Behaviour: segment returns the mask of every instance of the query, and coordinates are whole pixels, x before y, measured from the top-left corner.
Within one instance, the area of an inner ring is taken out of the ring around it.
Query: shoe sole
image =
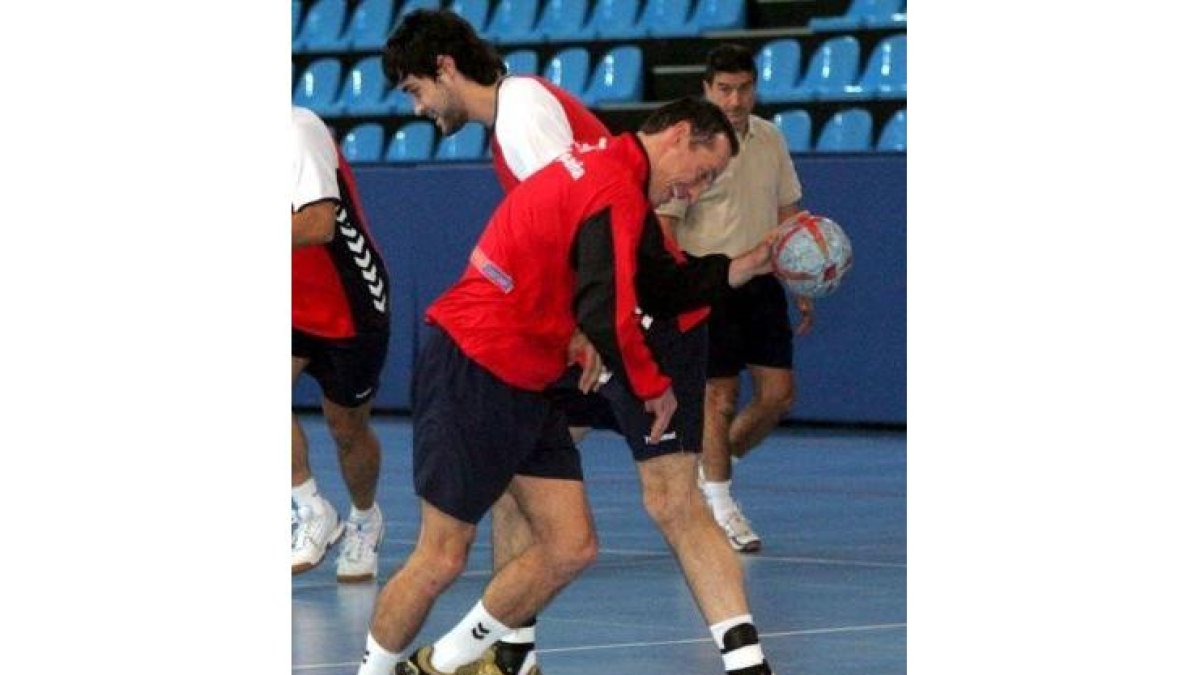
[[[754,541],[746,544],[740,547],[731,542],[731,547],[736,551],[742,553],[758,553],[761,549],[761,541]]]
[[[370,574],[352,575],[338,575],[336,578],[337,582],[342,583],[363,583],[372,581],[377,577],[376,573],[368,573]]]
[[[306,572],[316,568],[322,563],[329,551],[341,538],[344,534],[344,523],[339,521],[335,535],[330,541],[321,555],[314,563],[302,563],[298,565],[293,565],[292,570],[292,575],[295,576]]]

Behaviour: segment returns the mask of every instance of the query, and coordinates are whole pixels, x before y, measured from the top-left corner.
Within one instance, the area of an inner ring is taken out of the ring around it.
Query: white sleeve
[[[295,181],[292,197],[292,212],[296,211],[309,204],[326,199],[341,200],[337,179],[338,158],[333,139],[321,119],[307,109],[293,107],[293,166]]]
[[[564,109],[555,96],[533,78],[514,77],[504,80],[498,102],[494,134],[509,168],[517,179],[522,181],[571,148],[574,138]]]

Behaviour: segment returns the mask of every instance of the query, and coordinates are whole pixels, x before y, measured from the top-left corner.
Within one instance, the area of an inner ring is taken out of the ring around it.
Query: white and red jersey
[[[389,282],[384,262],[369,234],[366,220],[350,170],[323,121],[309,110],[293,106],[292,113],[294,185],[292,195],[292,213],[323,200],[336,203],[334,237],[329,243],[292,249],[292,327],[319,337],[333,339],[349,338],[364,333],[390,330],[390,320],[388,304]]]
[[[491,143],[494,167],[502,187],[506,193],[575,145],[594,145],[611,134],[601,121],[574,96],[544,79],[536,76],[510,76],[501,80],[497,93],[496,114]]]

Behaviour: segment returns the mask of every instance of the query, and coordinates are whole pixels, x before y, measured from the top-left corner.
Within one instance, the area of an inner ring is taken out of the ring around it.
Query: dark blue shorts
[[[636,398],[621,378],[615,377],[600,388],[598,393],[584,395],[577,390],[579,370],[573,367],[555,386],[555,403],[565,412],[571,426],[612,429],[623,435],[636,461],[643,461],[658,456],[681,451],[700,452],[702,447],[707,329],[704,323],[681,335],[675,319],[655,320],[647,334],[647,343],[664,373],[671,378],[678,405],[662,441],[654,445],[647,443],[654,417],[645,411],[644,402]]]
[[[709,335],[707,375],[711,378],[737,376],[748,364],[790,370],[793,364],[792,328],[789,315],[787,294],[775,276],[765,275],[754,278],[713,305],[709,321]]]
[[[464,522],[477,524],[517,474],[547,478],[582,480],[580,457],[569,435],[566,417],[560,409],[551,406],[545,394],[521,390],[505,383],[466,356],[443,330],[433,330],[416,363],[413,391],[413,467],[415,492],[440,510]]]
[[[360,406],[372,400],[377,392],[381,372],[386,358],[389,336],[387,331],[362,334],[353,338],[339,339],[323,338],[292,328],[292,356],[309,360],[304,370],[317,381],[325,398],[339,405],[352,408]]]

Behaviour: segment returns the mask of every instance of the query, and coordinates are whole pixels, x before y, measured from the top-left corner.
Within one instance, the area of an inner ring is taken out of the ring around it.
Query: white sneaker
[[[319,565],[328,550],[342,534],[343,526],[334,507],[322,497],[317,496],[314,505],[304,505],[293,509],[292,538],[292,574],[296,575],[312,569]]]
[[[337,562],[337,581],[342,582],[359,582],[370,581],[376,577],[378,568],[378,553],[384,532],[384,524],[381,511],[375,504],[369,512],[369,518],[364,521],[346,519],[345,532]]]
[[[742,513],[739,505],[735,501],[733,510],[724,520],[719,522],[723,529],[732,548],[736,551],[750,553],[759,551],[761,547],[761,538],[750,528],[750,521]]]

